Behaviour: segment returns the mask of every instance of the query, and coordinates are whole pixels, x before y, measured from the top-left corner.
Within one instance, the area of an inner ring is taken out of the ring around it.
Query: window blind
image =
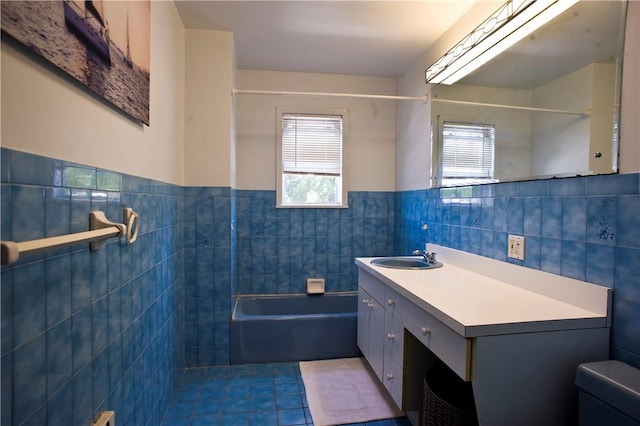
[[[317,115],[283,114],[282,123],[282,155],[283,173],[294,174],[309,174],[333,176],[340,176],[342,168],[342,116]]]
[[[445,122],[443,126],[443,134],[442,138],[443,146],[442,154],[443,158],[443,167],[442,174],[443,178],[493,178],[494,168],[495,127],[491,125],[458,123]]]

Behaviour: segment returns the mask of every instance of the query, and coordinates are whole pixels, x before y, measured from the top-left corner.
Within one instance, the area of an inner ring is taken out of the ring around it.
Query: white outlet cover
[[[508,244],[507,253],[508,257],[520,260],[524,260],[525,250],[525,237],[517,235],[508,235]]]

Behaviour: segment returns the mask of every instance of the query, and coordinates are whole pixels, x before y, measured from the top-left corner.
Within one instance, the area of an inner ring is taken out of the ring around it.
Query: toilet
[[[576,384],[579,389],[579,426],[602,426],[606,425],[625,426],[640,426],[640,370],[622,362],[613,360],[597,362],[585,363],[578,366],[576,377]]]

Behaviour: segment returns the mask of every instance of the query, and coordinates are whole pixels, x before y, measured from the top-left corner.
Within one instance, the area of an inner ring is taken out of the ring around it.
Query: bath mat
[[[315,426],[339,425],[399,417],[403,415],[373,372],[364,358],[347,358],[340,359],[300,362],[300,366],[310,412]]]

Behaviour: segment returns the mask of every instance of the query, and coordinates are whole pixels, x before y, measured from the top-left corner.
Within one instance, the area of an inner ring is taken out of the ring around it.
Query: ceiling
[[[363,1],[205,1],[174,0],[184,26],[188,29],[201,29],[233,32],[239,69],[325,73],[388,77],[399,77],[448,29],[472,6],[476,0]]]

